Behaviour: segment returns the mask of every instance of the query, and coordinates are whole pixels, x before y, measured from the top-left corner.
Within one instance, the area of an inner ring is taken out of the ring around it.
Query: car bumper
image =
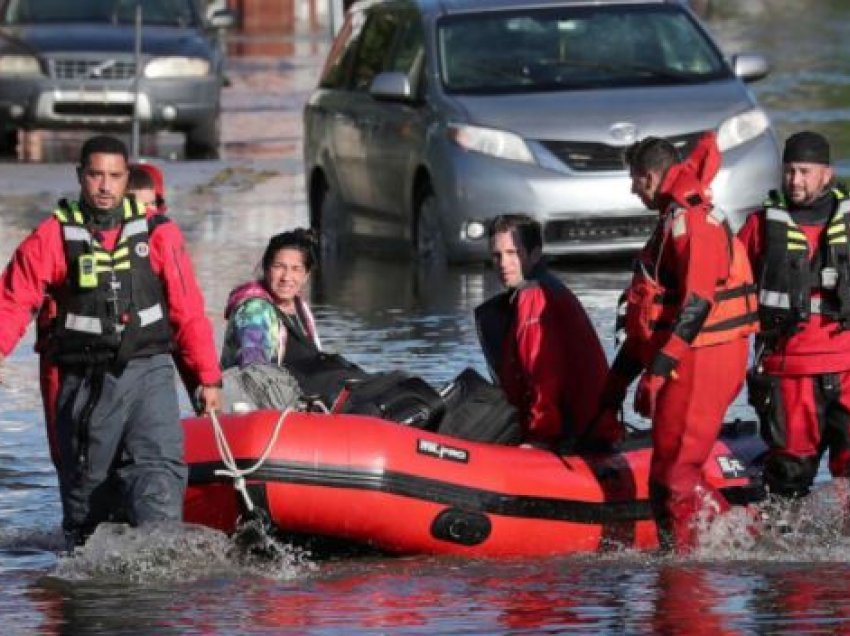
[[[526,213],[539,220],[544,227],[545,253],[556,256],[612,256],[634,252],[644,245],[656,222],[657,213],[644,208],[637,197],[631,193],[631,181],[624,171],[570,173],[545,169],[538,166],[511,162],[463,150],[447,142],[431,161],[437,196],[441,206],[443,229],[451,259],[457,261],[480,260],[488,258],[486,235],[474,239],[469,236],[470,225],[478,223],[485,225],[497,215],[509,213]],[[726,210],[735,229],[740,226],[747,214],[758,207],[770,189],[777,187],[780,171],[776,141],[771,132],[724,154],[724,167],[715,179],[712,188],[717,204]]]
[[[131,81],[111,82],[71,83],[42,78],[2,78],[0,82],[0,117],[10,125],[25,128],[69,129],[85,127],[111,129],[126,128],[133,120],[134,88]],[[194,79],[141,80],[139,86],[138,111],[139,119],[144,127],[155,129],[182,129],[216,115],[218,110],[219,82],[215,76]]]

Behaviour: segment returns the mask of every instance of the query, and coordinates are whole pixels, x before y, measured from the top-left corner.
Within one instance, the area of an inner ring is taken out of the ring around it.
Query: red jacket
[[[822,314],[812,314],[808,320],[800,324],[796,333],[779,341],[777,349],[766,355],[762,361],[766,372],[776,375],[804,375],[820,373],[830,373],[850,370],[850,331],[842,330],[836,321]],[[763,257],[765,253],[765,210],[750,215],[739,233],[739,238],[744,245],[755,271],[761,271]],[[818,249],[825,224],[806,225],[797,223],[805,234],[812,254]]]
[[[205,314],[203,297],[197,283],[181,232],[175,223],[163,223],[150,236],[150,262],[154,272],[162,282],[175,344],[182,364],[194,375],[197,383],[206,385],[217,384],[221,378],[211,325]],[[0,352],[8,356],[23,335],[29,322],[44,300],[44,294],[65,280],[67,268],[61,224],[52,216],[40,224],[17,248],[0,278]],[[111,250],[120,233],[120,226],[101,233],[104,247]]]
[[[709,152],[700,158],[705,161],[697,164],[693,160],[672,166],[661,183],[657,197],[661,214],[659,229],[643,249],[638,259],[653,275],[657,272],[662,285],[678,299],[678,306],[672,313],[673,331],[663,334],[663,340],[642,341],[630,336],[625,343],[629,357],[648,367],[659,352],[677,361],[690,349],[691,343],[680,335],[682,331],[687,331],[690,318],[687,312],[694,308],[689,303],[695,297],[713,305],[718,282],[727,279],[730,274],[729,234],[722,223],[710,214],[708,186],[717,168]],[[698,332],[702,323],[696,318],[693,327]],[[676,329],[674,325],[679,325],[685,329]]]
[[[523,287],[501,294],[476,310],[484,352],[508,399],[520,412],[525,429],[524,441],[555,444],[567,434],[580,437],[597,411],[608,368],[603,349],[589,317],[575,295],[555,277],[540,267]],[[487,306],[496,311],[486,311]]]

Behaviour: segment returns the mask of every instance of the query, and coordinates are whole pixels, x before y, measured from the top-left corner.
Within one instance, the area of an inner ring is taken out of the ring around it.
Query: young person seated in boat
[[[548,270],[542,259],[542,229],[539,222],[524,214],[508,214],[495,218],[489,227],[489,241],[492,264],[503,286],[503,291],[476,308],[475,317],[481,346],[492,375],[501,387],[507,399],[520,413],[523,443],[545,448],[556,449],[609,446],[622,438],[623,426],[613,414],[595,419],[608,368],[603,349],[589,317],[573,292]]]
[[[316,240],[309,230],[299,228],[275,235],[269,241],[262,258],[262,277],[239,285],[230,293],[225,312],[227,323],[221,360],[222,370],[235,366],[244,367],[256,363],[262,363],[283,366],[306,357],[313,357],[322,349],[315,321],[303,294],[316,261]]]

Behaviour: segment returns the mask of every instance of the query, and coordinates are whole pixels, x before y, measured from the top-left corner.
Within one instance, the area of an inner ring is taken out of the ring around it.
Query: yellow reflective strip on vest
[[[122,271],[131,269],[131,264],[129,260],[128,261],[124,261],[120,263],[114,264],[112,268],[113,271]]]
[[[790,243],[786,246],[788,250],[807,251],[808,249],[808,245],[803,245],[794,243]]]
[[[112,272],[114,268],[110,265],[104,265],[98,264],[95,268],[95,273],[100,274]]]
[[[59,220],[63,224],[68,222],[68,217],[64,210],[60,208],[54,209],[54,214]]]
[[[114,251],[112,255],[112,260],[115,261],[129,256],[129,247],[125,246]]]
[[[94,254],[95,258],[98,262],[102,262],[111,263],[112,259],[110,255],[106,252],[99,251],[95,251]]]
[[[123,198],[124,216],[124,220],[131,219],[134,215],[134,211],[133,206],[128,198]]]
[[[81,209],[76,201],[69,202],[69,204],[75,223],[83,225],[85,220]]]
[[[839,223],[835,223],[830,226],[827,231],[827,234],[830,235],[845,233],[845,228],[843,222]]]
[[[830,238],[829,241],[830,244],[842,244],[847,243],[847,237],[846,235],[844,236]]]

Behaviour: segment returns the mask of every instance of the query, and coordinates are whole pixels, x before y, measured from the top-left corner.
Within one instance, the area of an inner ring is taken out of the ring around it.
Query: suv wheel
[[[16,156],[18,140],[18,131],[14,128],[8,129],[0,127],[0,155],[5,157]]]
[[[445,263],[447,258],[447,251],[442,229],[440,225],[440,219],[439,202],[431,186],[427,185],[420,195],[415,217],[414,238],[414,248],[417,259],[424,262],[437,263]]]
[[[186,131],[185,148],[186,159],[219,159],[220,131],[220,117],[216,114],[215,116],[201,121],[191,128]]]

